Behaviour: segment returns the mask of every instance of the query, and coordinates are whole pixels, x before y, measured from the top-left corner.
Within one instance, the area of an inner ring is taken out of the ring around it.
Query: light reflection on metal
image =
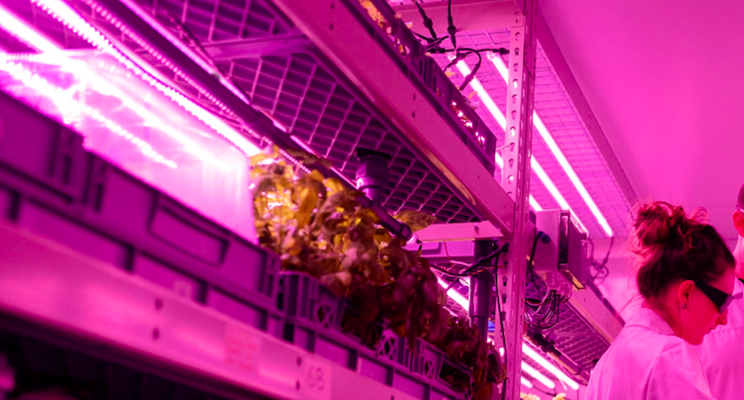
[[[574,170],[535,110],[533,113],[533,122],[534,126],[551,151],[558,162],[594,216],[601,227],[608,236],[613,236],[613,231],[612,229]],[[489,58],[501,75],[505,82],[508,80],[508,69],[499,55],[491,55]],[[535,169],[534,163],[532,168]]]

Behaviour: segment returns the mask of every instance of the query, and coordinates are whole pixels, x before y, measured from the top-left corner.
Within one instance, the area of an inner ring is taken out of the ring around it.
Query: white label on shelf
[[[331,393],[332,369],[326,363],[315,360],[311,358],[307,358],[303,364],[301,379],[300,383],[302,393],[304,398],[312,400],[331,400]]]
[[[258,370],[261,347],[261,338],[249,331],[235,325],[227,324],[225,332],[225,363],[250,374],[257,374]]]

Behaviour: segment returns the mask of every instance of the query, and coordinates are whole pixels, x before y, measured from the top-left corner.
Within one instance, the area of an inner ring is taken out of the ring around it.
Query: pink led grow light
[[[535,379],[540,382],[545,386],[551,389],[555,389],[555,383],[550,379],[528,364],[522,360],[521,368],[522,366],[522,370]]]
[[[562,209],[570,210],[573,215],[576,215],[560,192],[541,166],[534,156],[531,160],[531,167],[541,181]],[[470,84],[493,117],[497,121],[504,131],[506,131],[506,119],[502,112],[495,104],[493,100],[479,81],[477,77],[473,77]],[[468,76],[472,71],[464,61],[460,61],[455,65],[463,76]],[[542,209],[530,194],[530,203],[536,211],[541,211]],[[503,170],[503,160],[498,154],[496,157],[496,162]],[[586,230],[578,217],[576,219],[582,227]]]
[[[130,132],[117,123],[103,115],[99,110],[74,99],[63,89],[54,85],[20,65],[15,63],[5,62],[0,57],[0,71],[6,72],[14,79],[20,81],[24,86],[38,91],[53,102],[68,116],[76,114],[82,114],[99,122],[111,132],[124,138],[134,145],[147,157],[155,162],[163,164],[172,169],[178,168],[176,163],[154,150],[151,144]]]
[[[63,23],[98,49],[114,57],[123,65],[139,77],[196,117],[237,147],[249,157],[259,153],[260,149],[226,124],[220,119],[197,105],[174,89],[162,83],[149,74],[141,67],[128,58],[112,45],[106,38],[66,4],[59,0],[33,0],[34,3]],[[159,58],[164,58],[158,54]]]
[[[534,386],[532,383],[523,376],[520,377],[521,383],[522,385],[528,388],[533,388]]]
[[[469,303],[468,299],[463,296],[453,288],[447,291],[447,295],[467,311],[469,308]],[[449,285],[438,277],[438,281],[441,286],[446,289]]]
[[[12,14],[5,12],[0,17],[1,27],[23,37],[31,46],[47,52],[36,54],[0,54],[0,87],[45,114],[73,127],[84,136],[83,145],[141,179],[159,188],[251,241],[256,242],[252,213],[248,161],[246,156],[258,151],[256,147],[220,120],[140,69],[138,73],[131,69],[138,67],[111,47],[103,53],[97,50],[73,51],[62,50],[42,35],[26,35],[36,30]],[[56,4],[63,16],[67,6]],[[236,135],[232,141],[222,139],[231,134]],[[121,57],[111,57],[112,52]]]
[[[535,110],[533,113],[533,124],[536,129],[545,142],[580,195],[600,225],[608,236],[613,236],[613,231],[605,218],[577,175],[537,113]],[[508,82],[508,69],[499,55],[488,55],[490,59],[504,80]]]
[[[51,52],[57,52],[61,50],[57,45],[40,33],[26,25],[23,21],[0,3],[0,25],[5,30],[13,35],[20,40],[42,52],[50,53]]]
[[[569,377],[562,371],[534,350],[528,344],[523,342],[522,346],[522,350],[524,354],[525,354],[537,362],[541,366],[547,370],[574,390],[578,390],[579,386],[578,383]]]

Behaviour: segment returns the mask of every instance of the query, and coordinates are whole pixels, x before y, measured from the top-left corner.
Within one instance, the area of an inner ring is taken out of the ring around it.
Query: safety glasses
[[[724,312],[733,300],[734,298],[733,296],[714,287],[702,281],[698,280],[692,280],[695,284],[717,307],[720,313]]]

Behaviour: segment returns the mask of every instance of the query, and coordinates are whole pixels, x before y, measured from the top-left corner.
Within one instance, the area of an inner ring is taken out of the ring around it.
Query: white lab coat
[[[722,400],[744,399],[744,391],[741,383],[744,378],[744,285],[737,279],[733,293],[735,300],[729,305],[728,312],[727,325],[721,325],[705,337],[703,343],[695,348],[700,358],[711,389],[712,396]]]
[[[605,354],[601,358],[592,373],[587,389],[586,400],[614,400],[618,399],[647,400],[712,399],[707,381],[704,375],[700,361],[692,346],[680,338],[675,336],[670,326],[653,311],[647,308],[639,308],[627,319],[626,324]]]

